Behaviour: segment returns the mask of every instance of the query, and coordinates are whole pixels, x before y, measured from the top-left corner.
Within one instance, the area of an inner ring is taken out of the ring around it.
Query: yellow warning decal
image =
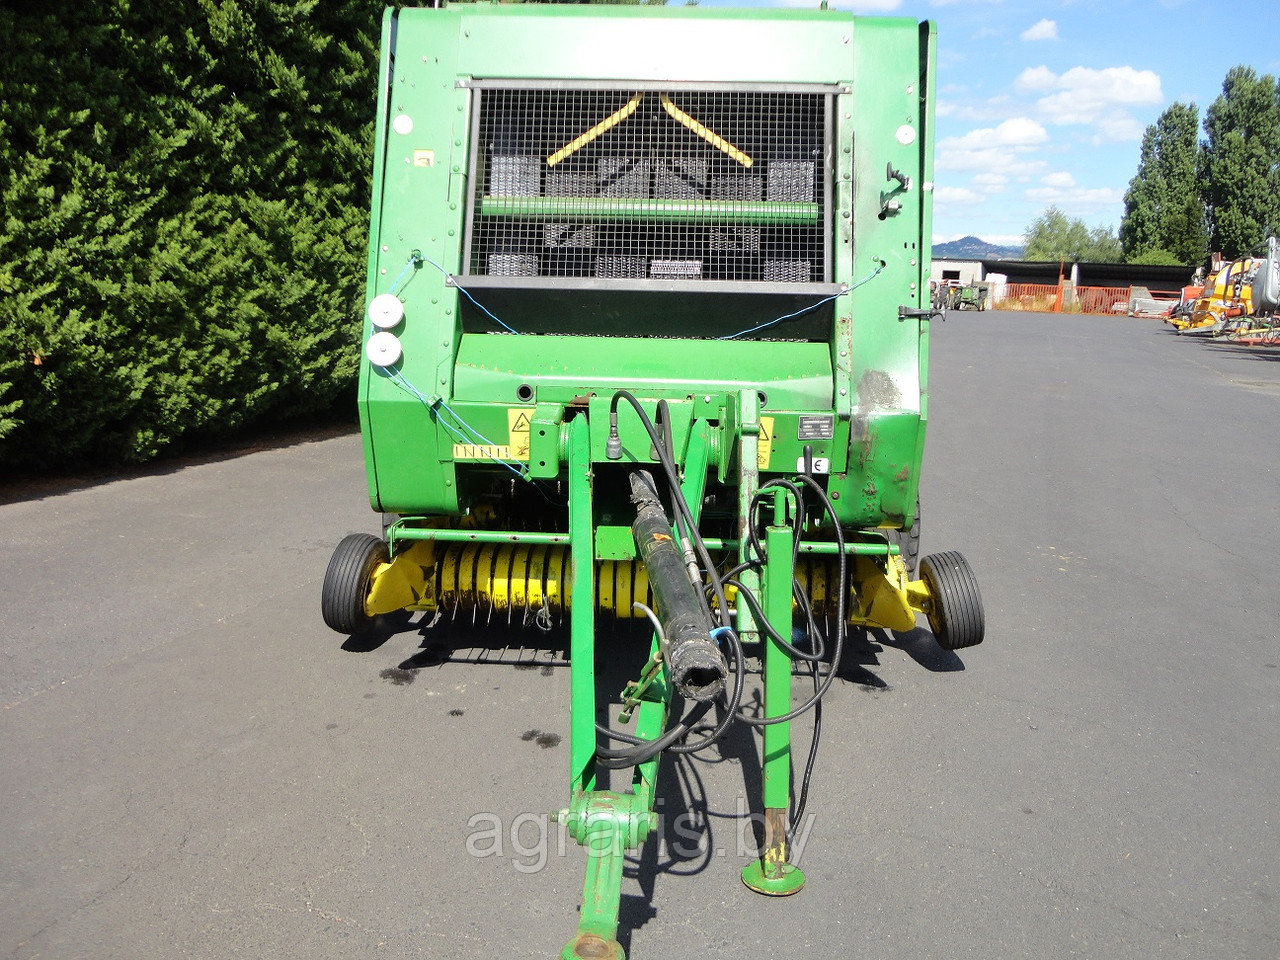
[[[761,417],[759,434],[757,440],[757,470],[767,470],[771,455],[773,437],[774,417]]]
[[[528,461],[529,453],[531,418],[533,412],[532,408],[508,408],[507,412],[508,420],[509,446],[513,459]]]
[[[486,460],[491,459],[512,460],[511,449],[508,445],[486,444],[453,444],[453,456],[455,460]]]

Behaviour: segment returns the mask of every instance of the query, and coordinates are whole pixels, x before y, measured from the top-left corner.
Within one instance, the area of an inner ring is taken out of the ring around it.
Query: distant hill
[[[1001,246],[989,243],[973,236],[967,236],[956,240],[933,245],[932,252],[934,258],[966,259],[1018,259],[1022,257],[1023,247]]]

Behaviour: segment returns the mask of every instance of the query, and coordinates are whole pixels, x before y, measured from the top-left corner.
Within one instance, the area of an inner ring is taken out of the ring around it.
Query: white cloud
[[[1015,79],[1014,84],[1015,89],[1022,93],[1035,92],[1045,92],[1053,89],[1057,82],[1057,75],[1046,66],[1042,66],[1027,68]]]
[[[1009,174],[988,171],[975,174],[971,179],[971,183],[977,187],[985,188],[990,192],[999,192],[1007,186],[1009,179]]]
[[[1024,93],[1046,93],[1036,102],[1040,114],[1051,123],[1058,125],[1088,125],[1096,128],[1095,142],[1135,140],[1141,136],[1144,127],[1127,111],[1129,107],[1154,105],[1163,101],[1161,78],[1152,71],[1125,66],[1100,69],[1075,67],[1059,75],[1043,66],[1025,69],[1015,80],[1015,89]]]
[[[980,202],[986,198],[972,190],[962,187],[936,186],[934,190],[935,204],[956,205],[968,205]]]
[[[1027,198],[1039,203],[1067,207],[1095,207],[1119,203],[1123,201],[1124,190],[1109,187],[1099,188],[1047,186],[1026,189]]]
[[[1055,40],[1059,39],[1056,20],[1042,19],[1018,35],[1022,41],[1032,41]]]
[[[942,117],[952,117],[956,119],[986,123],[997,122],[1007,118],[1022,108],[1014,104],[1008,95],[1001,94],[996,96],[976,101],[961,101],[940,97],[937,102],[937,116]]]
[[[1069,172],[1063,171],[1054,171],[1042,177],[1040,182],[1050,187],[1065,188],[1073,187],[1077,184],[1074,178]]]
[[[1026,157],[1049,139],[1043,126],[1028,117],[1013,117],[993,127],[975,129],[961,136],[945,138],[938,142],[936,151],[938,171],[953,171],[995,172],[1008,176],[1029,175],[1046,166],[1043,161],[1030,160]]]
[[[1048,135],[1044,127],[1036,121],[1026,117],[1013,117],[1003,122],[994,128],[981,128],[973,130],[963,136],[947,138],[939,143],[939,153],[946,149],[983,149],[995,147],[1026,148],[1037,146],[1048,141]]]

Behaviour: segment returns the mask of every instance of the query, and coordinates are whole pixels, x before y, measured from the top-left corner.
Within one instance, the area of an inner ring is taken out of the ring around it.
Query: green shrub
[[[0,7],[0,34],[10,39],[0,72],[0,468],[24,469],[145,460],[190,438],[221,437],[245,427],[329,411],[353,399],[365,258],[369,158],[381,3],[244,0],[133,3],[117,0],[98,4],[29,4]]]

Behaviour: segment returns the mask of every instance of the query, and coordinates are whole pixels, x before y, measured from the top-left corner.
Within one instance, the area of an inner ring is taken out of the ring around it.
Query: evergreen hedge
[[[247,426],[317,414],[353,402],[364,278],[371,140],[381,1],[105,0],[100,3],[10,3],[0,8],[0,35],[8,39],[0,71],[0,470],[58,468],[80,464],[143,461],[184,441],[226,436]]]

